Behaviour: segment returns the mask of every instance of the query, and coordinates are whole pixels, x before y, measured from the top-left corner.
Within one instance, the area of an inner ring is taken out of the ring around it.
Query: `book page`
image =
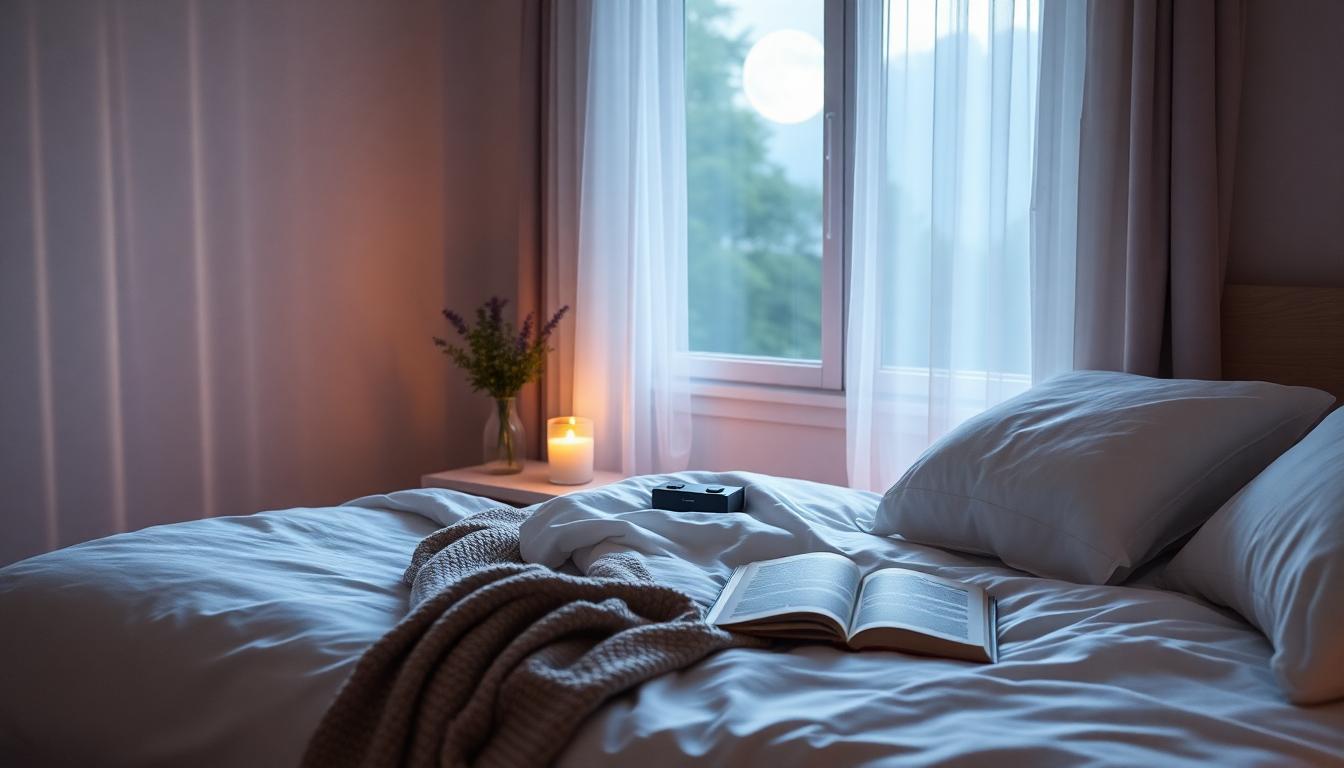
[[[803,611],[822,613],[831,617],[842,627],[847,626],[859,586],[860,576],[857,566],[844,557],[828,553],[813,553],[754,564],[739,586],[737,596],[726,615],[718,618],[719,624],[730,624],[757,618]]]
[[[860,603],[856,610],[852,630],[854,634],[873,626],[899,626],[965,643],[981,644],[983,632],[972,619],[980,615],[978,601],[973,604],[972,590],[912,571],[897,569],[886,569],[872,574],[864,581]]]

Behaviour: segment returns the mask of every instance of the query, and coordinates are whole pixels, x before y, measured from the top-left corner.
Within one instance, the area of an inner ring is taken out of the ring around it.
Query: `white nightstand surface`
[[[527,460],[523,472],[509,475],[491,474],[481,470],[479,466],[448,470],[421,476],[421,486],[446,488],[503,502],[518,507],[522,507],[546,501],[555,497],[579,491],[598,487],[623,480],[625,476],[617,472],[595,471],[593,481],[582,485],[563,485],[553,484],[548,481],[548,466],[546,462]]]

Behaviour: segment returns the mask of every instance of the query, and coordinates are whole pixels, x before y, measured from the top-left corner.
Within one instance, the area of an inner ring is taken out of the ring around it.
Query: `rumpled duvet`
[[[467,765],[523,767],[547,765],[569,740],[579,723],[607,698],[650,678],[691,664],[714,651],[748,642],[703,623],[699,606],[687,595],[655,583],[637,558],[616,553],[596,559],[584,577],[565,574],[520,560],[518,529],[527,516],[510,507],[479,512],[428,537],[417,547],[403,579],[411,586],[411,614],[364,653],[310,741],[303,764],[310,767]]]

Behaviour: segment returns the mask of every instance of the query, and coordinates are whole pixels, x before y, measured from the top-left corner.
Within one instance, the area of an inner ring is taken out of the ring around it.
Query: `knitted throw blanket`
[[[704,624],[698,605],[681,592],[655,584],[638,558],[614,554],[596,560],[588,576],[571,576],[520,560],[518,529],[526,515],[508,507],[478,513],[431,535],[418,545],[404,579],[412,586],[409,615],[364,653],[309,741],[304,766],[538,766],[548,764],[567,743],[579,724],[607,698],[665,672],[682,668],[721,648],[759,644]]]

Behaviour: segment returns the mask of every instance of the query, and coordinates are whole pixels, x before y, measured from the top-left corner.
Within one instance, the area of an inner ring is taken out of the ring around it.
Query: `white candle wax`
[[[552,437],[548,439],[549,481],[556,484],[576,485],[590,482],[593,478],[593,470],[594,442],[592,437],[577,436],[571,428],[563,437]]]

